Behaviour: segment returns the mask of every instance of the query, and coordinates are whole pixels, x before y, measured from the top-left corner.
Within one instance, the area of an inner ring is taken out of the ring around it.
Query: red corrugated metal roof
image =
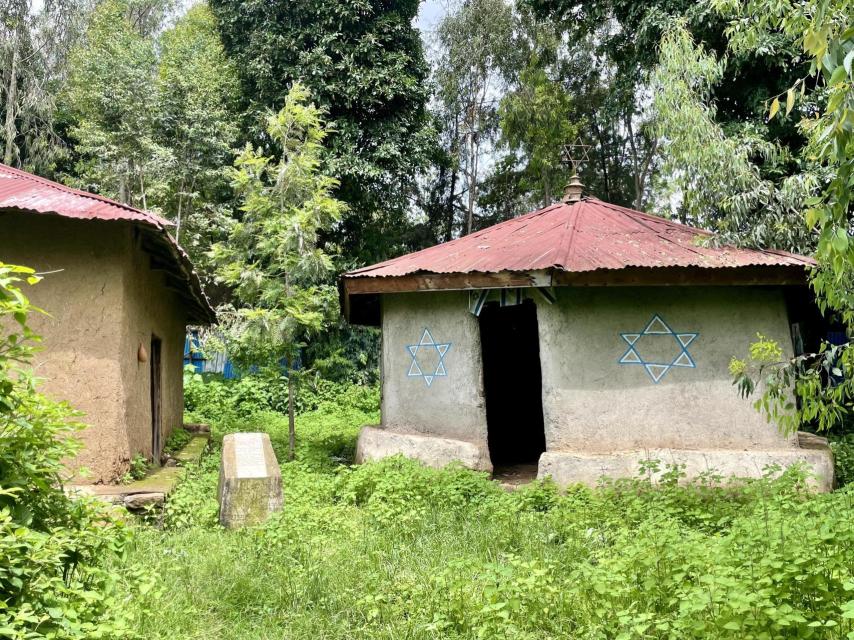
[[[154,214],[137,209],[101,196],[69,187],[0,163],[0,207],[56,214],[64,217],[94,220],[123,220],[142,223],[159,228],[165,228],[173,224]]]
[[[0,210],[10,210],[26,213],[49,214],[69,218],[85,220],[124,221],[146,227],[154,231],[173,258],[174,266],[172,273],[186,283],[186,292],[199,308],[195,319],[204,322],[214,322],[215,314],[203,291],[201,283],[187,255],[167,231],[172,223],[161,217],[97,195],[66,186],[0,163]]]
[[[811,266],[815,264],[811,258],[774,250],[760,250],[730,247],[697,246],[696,238],[711,236],[709,232],[592,198],[585,198],[573,204],[559,203],[446,243],[347,273],[345,277],[389,277],[420,273],[493,273],[505,271],[529,271],[553,268],[576,273],[606,269],[672,267],[720,268],[754,266]]]

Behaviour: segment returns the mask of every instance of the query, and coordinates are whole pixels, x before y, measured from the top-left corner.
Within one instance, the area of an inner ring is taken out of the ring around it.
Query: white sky
[[[447,1],[439,0],[423,0],[420,6],[418,16],[413,24],[422,32],[422,38],[426,38],[436,27],[441,19],[448,11]]]

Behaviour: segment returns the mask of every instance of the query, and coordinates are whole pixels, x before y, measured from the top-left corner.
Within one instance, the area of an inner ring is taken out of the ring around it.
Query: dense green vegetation
[[[221,435],[237,429],[267,430],[281,463],[288,450],[288,417],[268,410],[242,416],[219,405],[196,405],[194,417],[211,419],[215,435],[212,450],[169,502],[161,528],[140,527],[128,558],[158,573],[160,593],[136,599],[133,605],[157,610],[157,615],[139,617],[142,637],[323,638],[847,638],[854,630],[854,498],[851,488],[818,497],[805,490],[803,475],[795,469],[777,480],[754,481],[741,488],[714,488],[711,476],[693,486],[677,487],[678,469],[669,470],[661,486],[652,487],[641,468],[637,480],[604,483],[599,489],[575,488],[561,495],[550,483],[536,483],[510,494],[482,474],[456,468],[437,471],[400,457],[357,467],[349,466],[359,425],[377,421],[377,391],[353,386],[298,417],[297,460],[282,464],[285,509],[264,526],[230,533],[217,526],[216,491]]]
[[[168,0],[14,0],[0,7],[0,106],[5,117],[0,133],[5,161],[158,212],[176,221],[175,234],[188,248],[224,317],[234,308],[257,310],[261,319],[288,296],[271,303],[269,287],[244,295],[258,272],[272,273],[269,253],[255,260],[264,243],[246,242],[247,233],[293,219],[318,202],[305,191],[295,194],[260,173],[254,187],[235,176],[263,157],[273,166],[286,167],[293,137],[276,134],[268,125],[298,88],[324,134],[309,154],[334,210],[302,228],[323,265],[310,285],[321,292],[341,271],[446,240],[552,202],[561,194],[567,171],[559,160],[562,146],[579,135],[592,149],[580,175],[593,195],[717,231],[722,241],[815,254],[820,262],[811,279],[823,310],[847,326],[854,317],[850,199],[854,118],[854,29],[848,0],[773,1],[461,0],[449,4],[431,34],[412,27],[421,5],[416,0],[214,1],[188,6]],[[800,427],[813,428],[816,417],[784,409],[792,389],[820,412],[818,423],[843,427],[854,402],[849,368],[840,368],[848,381],[823,398],[827,385],[813,385],[826,361],[812,355],[798,363],[772,363],[781,395],[768,400]],[[310,359],[347,358],[352,332],[325,322]],[[288,314],[298,324],[317,327],[304,313]],[[263,193],[269,198],[260,208],[246,196]],[[745,390],[753,373],[744,368],[739,374]],[[228,257],[211,248],[234,245]],[[324,309],[334,316],[334,298]]]
[[[40,280],[31,270],[0,263],[0,406],[0,637],[14,640],[50,638],[79,639],[98,637],[121,638],[132,634],[137,613],[122,607],[122,596],[134,596],[153,587],[154,575],[129,562],[121,574],[106,568],[105,561],[122,553],[129,539],[129,530],[101,504],[88,500],[72,500],[65,495],[60,483],[67,472],[62,463],[79,449],[72,434],[82,426],[76,421],[79,416],[68,404],[55,402],[39,393],[29,365],[38,339],[28,325],[28,314],[38,312],[29,302],[21,288]],[[120,594],[116,586],[124,580],[125,591]]]
[[[400,458],[351,468],[356,429],[378,419],[376,390],[351,384],[376,380],[376,335],[335,324],[334,275],[348,268],[449,239],[554,200],[562,188],[561,146],[577,135],[594,147],[581,175],[593,194],[720,232],[725,242],[814,253],[819,263],[812,280],[822,311],[850,327],[854,319],[851,187],[854,180],[854,27],[849,0],[653,0],[465,0],[451,5],[425,47],[412,22],[420,4],[414,0],[231,1],[187,4],[161,0],[12,0],[0,6],[0,138],[5,162],[163,214],[176,222],[174,234],[189,249],[222,316],[221,338],[238,360],[267,366],[257,375],[227,384],[187,376],[187,407],[192,420],[213,422],[214,448],[160,513],[131,531],[88,501],[72,502],[62,493],[62,459],[74,453],[74,412],[41,396],[26,367],[36,338],[26,326],[29,305],[19,288],[31,272],[0,266],[0,638],[160,637],[515,638],[854,638],[854,524],[851,487],[814,497],[797,468],[781,477],[720,488],[712,476],[682,488],[675,468],[654,488],[642,469],[637,479],[559,493],[545,482],[509,494],[482,475],[454,468],[436,472]],[[731,369],[743,394],[766,382],[759,406],[788,431],[809,427],[832,432],[839,480],[853,480],[854,351],[847,344],[780,363],[779,346],[761,340]],[[218,447],[223,434],[238,429],[268,430],[283,468],[285,511],[262,528],[228,533],[216,526]]]

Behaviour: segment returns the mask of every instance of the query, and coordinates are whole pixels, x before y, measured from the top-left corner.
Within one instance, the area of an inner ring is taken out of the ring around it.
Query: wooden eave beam
[[[632,286],[805,286],[808,282],[807,267],[793,266],[751,266],[724,268],[674,267],[604,269],[588,272],[574,273],[557,270],[529,272],[474,273],[462,274],[421,274],[387,277],[342,277],[339,282],[341,307],[345,318],[358,315],[365,318],[361,323],[378,326],[380,318],[360,313],[365,305],[379,294],[427,291],[556,286],[579,287]]]
[[[747,266],[741,267],[706,268],[692,267],[632,267],[620,269],[604,269],[586,272],[567,272],[559,270],[526,272],[472,273],[448,274],[420,274],[385,277],[343,277],[342,282],[345,295],[396,293],[435,290],[461,290],[499,288],[563,286],[672,286],[695,285],[724,286],[773,285],[806,285],[808,280],[806,267],[798,266]]]
[[[412,292],[430,290],[464,290],[493,288],[540,287],[552,286],[551,274],[545,271],[530,272],[467,273],[451,274],[421,274],[387,277],[344,277],[342,281],[346,295]]]

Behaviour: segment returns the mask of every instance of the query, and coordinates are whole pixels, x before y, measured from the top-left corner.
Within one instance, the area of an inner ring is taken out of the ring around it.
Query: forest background
[[[249,213],[239,177],[247,156],[288,160],[283,138],[270,132],[270,115],[282,109],[295,82],[301,84],[323,130],[313,171],[332,181],[323,187],[337,201],[333,218],[312,227],[312,244],[324,259],[320,284],[327,287],[325,318],[302,358],[351,377],[375,358],[374,336],[343,327],[331,294],[337,273],[457,237],[560,199],[569,170],[560,162],[561,147],[578,139],[592,147],[580,175],[590,195],[716,231],[725,242],[817,254],[823,266],[813,283],[826,307],[848,320],[849,226],[850,134],[853,126],[851,15],[844,2],[749,2],[669,0],[636,3],[625,0],[474,0],[426,5],[419,24],[419,0],[337,0],[274,2],[219,0],[193,4],[162,0],[11,0],[0,7],[0,146],[3,162],[158,213],[175,222],[174,235],[190,253],[214,303],[224,310],[240,305],[239,282],[230,281],[216,247],[235,238]],[[231,255],[232,264],[252,265],[257,246],[244,243],[242,256]]]

